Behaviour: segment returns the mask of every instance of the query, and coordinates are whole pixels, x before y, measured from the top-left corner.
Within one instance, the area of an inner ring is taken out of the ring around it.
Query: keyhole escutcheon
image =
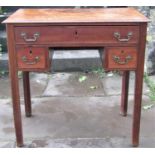
[[[30,49],[29,54],[32,55],[32,50],[31,51]]]
[[[78,35],[78,31],[76,29],[75,31],[75,35],[77,36]]]

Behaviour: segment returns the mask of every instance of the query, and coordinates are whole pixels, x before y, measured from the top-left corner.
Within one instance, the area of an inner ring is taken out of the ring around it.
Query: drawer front
[[[17,54],[17,65],[19,70],[35,71],[36,69],[36,71],[43,70],[49,70],[50,66],[50,61],[48,48],[38,47],[18,47],[16,48]]]
[[[96,45],[111,44],[121,44],[134,43],[138,43],[139,39],[139,27],[137,26],[45,26],[34,26],[36,27],[30,26],[26,26],[28,27],[15,27],[15,39],[17,44],[46,44],[63,46],[64,45],[70,45],[70,46],[78,44],[82,45],[82,44],[86,45],[89,44],[93,46],[94,44]]]
[[[112,47],[108,48],[105,48],[105,68],[108,70],[118,69],[121,70],[135,70],[137,65],[137,49],[134,47]]]

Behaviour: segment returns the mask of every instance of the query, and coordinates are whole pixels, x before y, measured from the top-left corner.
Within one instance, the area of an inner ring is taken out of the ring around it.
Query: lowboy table
[[[105,9],[20,9],[13,14],[2,23],[6,23],[7,29],[8,48],[9,54],[9,68],[11,81],[12,97],[14,117],[14,121],[16,136],[17,146],[23,146],[23,139],[22,124],[19,92],[18,79],[18,72],[19,70],[23,71],[23,75],[24,95],[26,116],[31,117],[31,104],[29,74],[30,71],[46,71],[50,70],[52,58],[49,52],[49,48],[68,47],[90,47],[104,49],[102,56],[103,62],[103,67],[107,70],[118,70],[123,71],[121,105],[121,112],[123,116],[127,115],[128,90],[129,82],[129,71],[135,71],[135,82],[134,105],[133,116],[132,139],[132,146],[138,146],[139,142],[140,120],[141,111],[142,89],[143,80],[144,58],[145,53],[146,33],[148,19],[133,8],[109,8]]]

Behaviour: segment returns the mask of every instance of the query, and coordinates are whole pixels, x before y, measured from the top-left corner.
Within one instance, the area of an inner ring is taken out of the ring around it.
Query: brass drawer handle
[[[37,56],[35,57],[33,61],[29,61],[27,57],[26,56],[22,56],[22,61],[28,65],[33,65],[37,64],[40,60],[41,59]]]
[[[133,59],[132,58],[129,54],[128,56],[125,57],[123,61],[122,62],[119,56],[113,56],[113,60],[117,63],[121,65],[125,65],[126,64]]]
[[[38,37],[39,39],[40,34],[41,33],[37,32],[33,34],[33,38],[27,38],[27,33],[23,32],[22,31],[21,36],[26,42],[33,42],[37,41]]]
[[[123,42],[128,42],[131,38],[133,34],[132,32],[128,32],[127,37],[125,38],[121,38],[121,34],[118,32],[114,32],[114,36],[118,41]]]

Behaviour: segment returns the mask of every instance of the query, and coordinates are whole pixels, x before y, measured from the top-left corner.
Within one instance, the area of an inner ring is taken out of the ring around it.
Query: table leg
[[[20,102],[19,91],[18,80],[18,76],[17,72],[14,72],[13,66],[10,70],[11,84],[12,94],[13,110],[14,117],[14,121],[16,136],[17,146],[21,147],[22,145],[23,147],[23,135],[22,126],[21,113]]]
[[[23,143],[22,128],[21,112],[20,103],[19,91],[18,80],[18,76],[17,72],[13,72],[15,71],[14,69],[16,68],[13,68],[13,65],[10,69],[11,86],[12,94],[13,110],[14,117],[14,121],[16,136],[17,146],[21,147],[22,145],[23,147]]]
[[[23,71],[23,81],[24,95],[25,107],[25,111],[26,117],[31,117],[32,112],[31,107],[31,98],[30,87],[29,72]]]
[[[129,76],[130,74],[129,73],[131,72],[127,71],[123,71],[122,83],[122,87],[121,102],[121,112],[120,110],[121,114],[121,115],[126,116],[127,115],[128,101],[128,96],[129,82]]]
[[[142,94],[143,77],[143,70],[139,76],[139,71],[137,71],[135,77],[136,78],[135,81],[135,90],[134,101],[134,105],[133,120],[132,139],[133,146],[135,146],[135,147],[139,145],[139,138],[140,126],[141,110]]]
[[[144,65],[145,50],[146,36],[146,28],[147,24],[146,23],[142,23],[140,29],[140,41],[138,54],[137,63],[137,68],[135,72],[135,87],[134,102],[133,119],[132,137],[132,144],[135,148],[136,147],[139,145],[139,140],[140,126],[141,110],[142,95],[143,81]]]
[[[7,25],[7,36],[8,42],[9,60],[9,72],[11,83],[12,99],[13,107],[14,123],[16,136],[17,146],[19,147],[23,146],[23,137],[22,124],[21,113],[20,102],[19,89],[18,76],[18,72],[16,62],[16,53],[14,43],[14,36],[13,25]]]

